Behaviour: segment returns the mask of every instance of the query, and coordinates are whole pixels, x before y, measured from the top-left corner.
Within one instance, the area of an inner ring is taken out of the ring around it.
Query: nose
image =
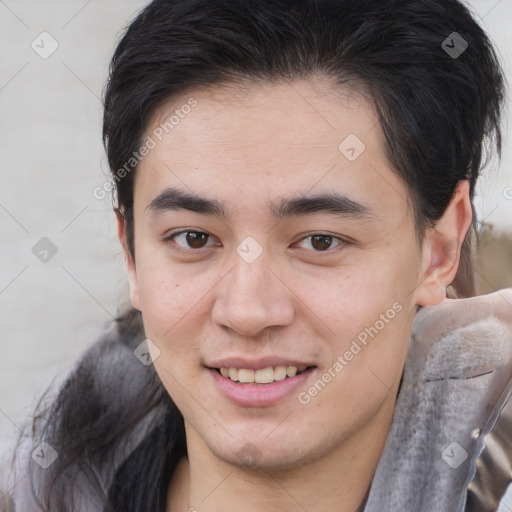
[[[235,253],[233,267],[219,284],[218,293],[212,312],[212,319],[218,325],[229,328],[241,336],[256,337],[269,327],[284,326],[289,325],[292,321],[294,316],[293,293],[289,286],[276,270],[272,269],[263,255],[251,263],[246,262]]]

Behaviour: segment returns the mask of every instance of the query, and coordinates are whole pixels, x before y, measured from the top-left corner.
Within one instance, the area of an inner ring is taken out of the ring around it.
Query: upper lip
[[[206,364],[207,367],[214,368],[226,368],[249,369],[258,370],[270,367],[285,366],[304,367],[315,366],[309,362],[296,359],[286,358],[278,356],[267,356],[256,359],[250,359],[242,357],[232,357],[216,360]]]

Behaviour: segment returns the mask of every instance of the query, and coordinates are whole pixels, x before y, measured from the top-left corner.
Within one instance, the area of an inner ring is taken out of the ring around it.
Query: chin
[[[323,450],[319,448],[315,449],[309,449],[304,446],[304,439],[297,439],[296,443],[291,442],[290,438],[286,444],[283,439],[275,440],[271,443],[264,437],[258,440],[241,442],[236,446],[229,447],[225,445],[220,449],[210,448],[214,455],[229,464],[245,470],[266,472],[271,471],[280,471],[289,470],[310,463],[319,458],[330,450],[327,449]]]

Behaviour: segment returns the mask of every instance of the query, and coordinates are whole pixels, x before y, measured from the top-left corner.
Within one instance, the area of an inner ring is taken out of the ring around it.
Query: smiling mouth
[[[286,366],[269,367],[256,370],[250,369],[228,368],[212,368],[225,378],[237,383],[246,384],[262,385],[285,380],[297,376],[317,367],[313,366],[303,366],[299,367],[293,366]]]

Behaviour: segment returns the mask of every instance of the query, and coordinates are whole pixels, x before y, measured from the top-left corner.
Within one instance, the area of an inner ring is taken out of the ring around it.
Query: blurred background
[[[117,240],[110,198],[96,200],[92,190],[103,185],[109,173],[101,142],[101,96],[110,58],[124,27],[147,2],[140,0],[0,0],[0,348],[0,437],[15,435],[45,389],[52,383],[58,385],[84,350],[95,341],[107,324],[129,300],[121,249]],[[512,149],[508,127],[510,114],[507,110],[503,126],[505,143],[502,162],[491,161],[481,181],[476,206],[481,225],[481,243],[477,268],[478,294],[484,294],[512,285]],[[512,67],[511,0],[474,0],[467,3],[497,46],[508,78]]]

